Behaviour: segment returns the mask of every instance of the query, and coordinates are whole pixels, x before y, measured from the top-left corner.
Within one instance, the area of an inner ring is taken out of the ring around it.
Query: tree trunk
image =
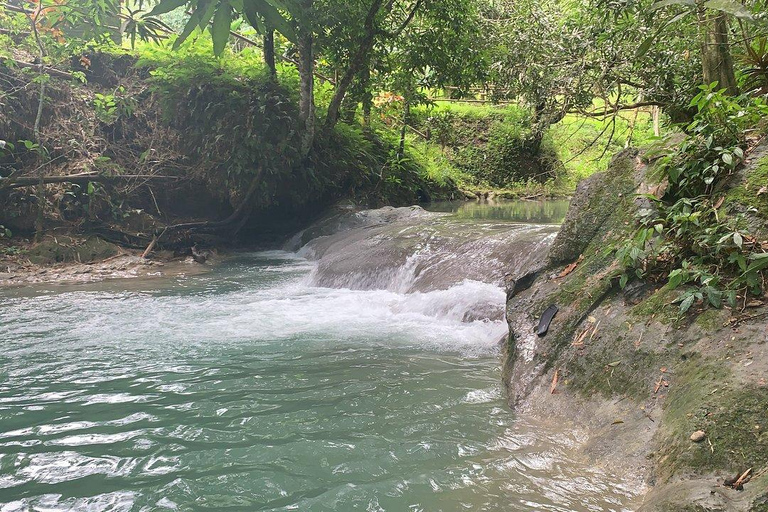
[[[270,73],[270,76],[273,80],[277,78],[277,75],[275,59],[274,34],[274,30],[268,28],[263,38],[264,61]]]
[[[409,94],[405,94],[403,112],[402,126],[400,132],[400,137],[398,153],[398,160],[402,160],[404,156],[407,128],[410,121],[410,116],[411,106]]]
[[[347,68],[337,82],[334,94],[329,104],[328,110],[325,123],[325,129],[331,129],[338,122],[340,110],[344,99],[355,77],[364,67],[368,68],[370,55],[375,42],[376,28],[375,21],[384,0],[374,0],[369,9],[364,25],[365,34],[357,50],[351,57]]]
[[[733,59],[731,55],[728,37],[728,25],[727,14],[720,12],[713,13],[707,11],[703,4],[698,2],[698,13],[702,60],[702,68],[705,86],[717,81],[719,89],[725,89],[729,95],[738,95],[738,88],[736,82]]]
[[[364,129],[370,129],[371,123],[371,115],[373,103],[373,96],[370,90],[366,88],[363,98],[363,125]]]
[[[360,103],[366,104],[366,97],[370,97],[369,87],[370,71],[369,67],[365,66],[360,72],[355,82],[347,94],[341,106],[340,119],[344,122],[348,124],[354,123],[356,114]],[[370,108],[368,112],[370,115]]]
[[[315,123],[314,84],[314,67],[313,44],[313,34],[308,30],[303,30],[298,39],[300,86],[300,120],[304,130],[301,139],[301,151],[302,157],[307,157],[314,143]]]

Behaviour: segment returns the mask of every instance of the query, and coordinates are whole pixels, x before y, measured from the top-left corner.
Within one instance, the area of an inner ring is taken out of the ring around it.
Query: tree
[[[673,25],[678,26],[680,21],[690,16],[696,15],[698,30],[698,36],[704,85],[708,85],[715,82],[730,95],[738,95],[738,89],[729,36],[731,31],[729,22],[730,18],[738,19],[739,23],[754,21],[753,15],[745,5],[735,0],[659,0],[651,6],[652,11],[672,7],[677,10],[672,12],[672,16],[662,24],[662,30]],[[642,46],[639,53],[643,52],[646,47]],[[744,43],[749,44],[747,37]],[[754,7],[759,9],[760,5]]]

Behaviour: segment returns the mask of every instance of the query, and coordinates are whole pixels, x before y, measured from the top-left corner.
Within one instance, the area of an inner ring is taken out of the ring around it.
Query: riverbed
[[[76,285],[39,285],[0,291],[0,510],[91,510],[512,511],[621,511],[634,509],[639,491],[633,481],[589,465],[578,453],[584,436],[557,421],[541,422],[511,413],[501,387],[499,344],[507,325],[498,315],[466,317],[472,303],[503,310],[505,293],[498,283],[467,279],[433,289],[318,287],[317,264],[304,252],[270,251],[241,253],[204,274],[168,278],[123,280]],[[533,228],[561,220],[555,215],[525,219],[474,206],[470,212],[438,206],[451,226],[470,222],[472,229],[495,237],[518,228],[522,219]]]

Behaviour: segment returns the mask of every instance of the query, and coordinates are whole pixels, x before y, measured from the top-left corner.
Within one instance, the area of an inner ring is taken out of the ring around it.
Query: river
[[[401,511],[630,511],[638,498],[632,483],[588,464],[577,455],[582,435],[559,424],[514,415],[506,405],[501,383],[498,341],[507,333],[503,317],[505,294],[497,282],[458,278],[450,282],[432,278],[433,287],[411,276],[409,284],[326,285],[318,272],[331,249],[321,258],[312,250],[240,253],[203,274],[186,277],[126,280],[84,285],[45,285],[0,291],[0,511],[34,510]],[[417,252],[423,256],[418,278],[441,261],[441,278],[458,268],[435,241],[461,239],[464,247],[491,247],[510,233],[533,232],[539,241],[551,238],[554,227],[536,223],[557,222],[563,217],[551,204],[540,217],[515,203],[501,209],[440,205],[439,226],[417,250],[404,250],[404,259],[412,263]],[[383,237],[382,232],[363,229],[346,248]],[[412,232],[412,239],[425,236],[422,228]]]

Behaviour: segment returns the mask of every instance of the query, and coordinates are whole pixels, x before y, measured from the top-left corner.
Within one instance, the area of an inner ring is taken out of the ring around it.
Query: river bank
[[[24,243],[17,240],[0,247],[0,287],[19,287],[42,283],[57,284],[93,283],[105,280],[160,277],[164,278],[198,274],[208,271],[210,267],[226,257],[213,252],[206,252],[206,262],[196,262],[191,255],[176,255],[171,251],[163,251],[153,255],[152,259],[143,258],[141,250],[120,247],[95,237],[86,238],[63,235],[56,238],[45,239],[41,244]]]
[[[511,407],[538,416],[556,416],[579,426],[590,439],[584,452],[596,465],[642,471],[649,490],[641,511],[763,511],[768,501],[768,438],[765,412],[768,408],[768,337],[766,300],[746,300],[735,309],[713,309],[700,302],[691,314],[680,314],[677,298],[680,293],[661,283],[639,281],[622,289],[619,284],[622,268],[615,259],[615,249],[631,235],[635,210],[648,206],[638,193],[647,193],[654,185],[648,174],[649,164],[635,151],[626,151],[615,157],[608,171],[582,182],[547,259],[533,272],[512,275],[506,310],[511,334],[505,349],[504,379]],[[730,189],[734,195],[765,164],[765,144],[756,148]],[[545,336],[535,335],[541,314],[552,305],[559,308]],[[742,476],[743,488],[734,489],[728,484]],[[741,208],[735,200],[728,208]]]

